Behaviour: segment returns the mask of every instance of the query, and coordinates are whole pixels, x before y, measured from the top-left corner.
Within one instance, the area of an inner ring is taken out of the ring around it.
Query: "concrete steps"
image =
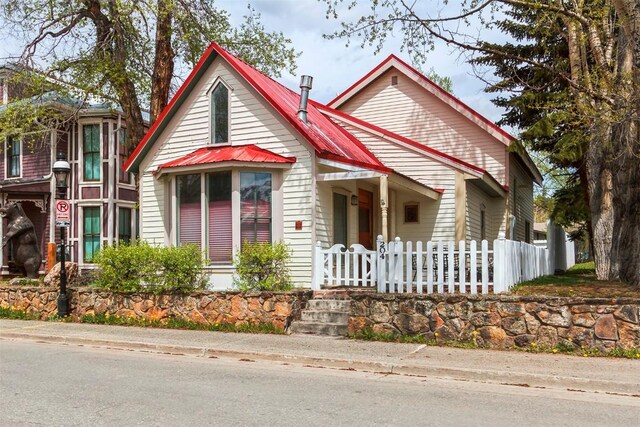
[[[314,293],[314,299],[308,301],[307,307],[301,313],[301,320],[292,322],[290,329],[292,333],[299,334],[310,334],[334,336],[345,336],[347,332],[350,302],[347,292],[336,295],[334,291],[328,294],[324,293]]]
[[[291,332],[295,334],[307,334],[331,336],[346,336],[347,332],[347,324],[327,323],[300,321],[292,322],[291,328]]]

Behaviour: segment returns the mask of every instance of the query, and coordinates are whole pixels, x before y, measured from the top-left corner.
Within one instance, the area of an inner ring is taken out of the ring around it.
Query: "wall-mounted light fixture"
[[[357,206],[358,204],[358,196],[354,194],[355,195],[351,195],[351,205],[353,206]]]

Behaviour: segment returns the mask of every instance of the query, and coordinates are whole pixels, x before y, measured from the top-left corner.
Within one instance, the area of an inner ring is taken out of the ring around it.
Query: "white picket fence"
[[[477,241],[443,242],[403,242],[398,238],[390,242],[385,242],[378,236],[376,252],[355,243],[348,251],[343,245],[336,245],[324,250],[319,242],[316,246],[314,260],[314,274],[312,288],[318,290],[323,287],[334,286],[376,287],[380,293],[451,293],[456,292],[476,294],[497,293],[507,291],[515,284],[551,273],[548,251],[530,244],[503,239],[493,241],[493,250],[489,250],[488,242],[484,239],[479,245]]]

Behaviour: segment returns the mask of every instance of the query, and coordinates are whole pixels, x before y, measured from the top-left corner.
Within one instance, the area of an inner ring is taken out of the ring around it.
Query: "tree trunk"
[[[607,128],[593,134],[588,150],[586,162],[589,196],[589,205],[591,213],[591,220],[595,266],[596,266],[596,275],[599,280],[617,280],[617,275],[612,276],[612,258],[612,236],[614,213],[614,207],[612,203],[612,190],[613,180],[611,171],[606,162],[605,148],[610,142],[610,128]]]
[[[173,75],[175,53],[171,45],[172,20],[173,18],[172,11],[166,0],[158,0],[157,5],[158,14],[157,15],[156,38],[154,66],[152,78],[152,90],[150,103],[151,111],[151,120],[152,124],[156,120],[168,103],[171,82]]]
[[[112,19],[103,13],[100,2],[86,0],[88,17],[93,21],[96,28],[96,45],[100,47],[97,53],[99,60],[106,62],[105,76],[114,88],[127,124],[127,145],[134,146],[141,141],[145,133],[141,110],[135,85],[126,70],[127,66],[127,50],[125,41],[126,33],[121,27],[118,17],[119,12],[114,2],[110,1],[107,5]]]
[[[613,241],[612,255],[615,259],[619,279],[640,288],[640,149],[640,127],[638,118],[632,116],[619,125],[614,126],[613,133],[617,155],[614,159],[615,171],[613,178],[613,201],[615,205],[612,242]]]

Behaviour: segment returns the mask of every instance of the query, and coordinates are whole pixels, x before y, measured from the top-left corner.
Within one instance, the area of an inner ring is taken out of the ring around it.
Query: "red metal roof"
[[[250,66],[215,43],[211,43],[215,50],[222,56],[295,128],[313,145],[319,157],[325,158],[367,168],[390,172],[391,170],[383,165],[363,144],[350,134],[343,132],[341,128],[326,117],[310,102],[307,108],[307,123],[300,120],[297,116],[300,98],[299,94],[289,89]]]
[[[244,145],[242,146],[230,146],[218,147],[212,146],[204,147],[177,159],[160,165],[158,169],[177,167],[201,165],[224,162],[240,162],[263,163],[296,163],[296,157],[285,157],[253,145]]]
[[[288,121],[313,147],[319,157],[366,168],[389,173],[393,171],[384,165],[359,141],[319,111],[313,104],[309,103],[307,110],[307,124],[297,117],[300,95],[268,77],[225,50],[216,43],[212,43],[182,86],[129,158],[124,166],[126,170],[136,170],[143,158],[157,139],[184,100],[216,56],[221,56],[257,91],[264,97],[266,101]]]

